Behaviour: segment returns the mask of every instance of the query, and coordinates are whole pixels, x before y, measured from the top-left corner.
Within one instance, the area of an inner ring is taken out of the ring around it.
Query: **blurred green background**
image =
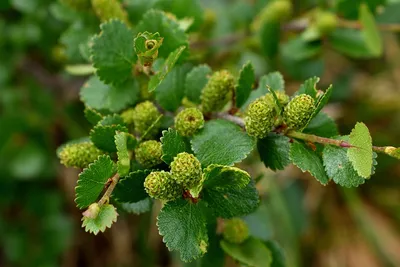
[[[121,214],[114,227],[97,236],[87,234],[80,226],[81,215],[74,202],[74,191],[78,170],[64,168],[58,162],[55,151],[57,147],[68,140],[88,135],[89,125],[83,116],[84,105],[79,101],[79,90],[86,77],[71,76],[64,69],[66,64],[85,63],[85,46],[90,36],[98,32],[99,22],[95,16],[76,12],[57,1],[47,0],[0,0],[0,266],[183,266],[176,255],[171,255],[162,243],[155,224],[155,212],[138,216]],[[191,35],[193,61],[207,62],[214,69],[227,68],[237,72],[247,59],[253,63],[258,77],[271,71],[280,70],[284,75],[288,92],[294,92],[305,78],[316,75],[320,76],[322,85],[334,84],[334,94],[325,111],[338,121],[341,133],[347,134],[358,120],[365,122],[371,131],[375,145],[387,145],[400,146],[400,59],[399,34],[395,31],[383,31],[384,53],[380,57],[365,59],[353,59],[337,52],[323,39],[319,45],[320,52],[299,60],[298,55],[286,42],[297,33],[287,33],[279,38],[264,40],[260,46],[256,38],[246,36],[249,25],[258,12],[269,1],[255,0],[220,1],[126,0],[123,3],[133,24],[137,23],[145,11],[153,7],[169,11],[178,17],[195,16],[194,28],[202,31],[200,36],[195,30]],[[258,185],[263,201],[257,212],[246,217],[252,234],[262,239],[272,238],[277,240],[286,253],[288,266],[360,267],[400,266],[400,163],[380,154],[376,174],[357,190],[343,189],[333,184],[323,187],[311,177],[291,167],[282,172],[274,173],[264,168],[255,154],[241,165],[253,174],[265,176]],[[350,19],[355,15],[350,5],[363,1],[333,1],[299,0],[294,2],[296,16],[318,5],[331,6],[335,3],[337,15]],[[366,1],[377,9],[377,23],[400,24],[400,1],[376,1]],[[278,46],[281,55],[271,60],[263,52],[268,44]],[[237,266],[232,260],[227,259],[226,266]]]

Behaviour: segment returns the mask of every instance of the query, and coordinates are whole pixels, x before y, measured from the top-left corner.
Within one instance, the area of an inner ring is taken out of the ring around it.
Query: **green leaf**
[[[283,170],[286,166],[290,164],[291,162],[289,158],[290,144],[290,139],[286,136],[274,134],[275,133],[270,133],[266,138],[258,140],[257,145],[258,151],[261,159],[266,167],[274,171],[279,170]]]
[[[111,114],[113,115],[108,115],[104,117],[103,117],[101,121],[99,121],[97,125],[105,126],[112,125],[117,125],[126,126],[121,116],[117,114]]]
[[[92,125],[96,125],[98,122],[102,120],[103,116],[96,110],[90,107],[86,106],[84,112],[85,117]]]
[[[265,242],[264,243],[270,251],[272,255],[272,262],[270,267],[287,267],[285,259],[284,252],[277,242],[272,240],[269,240]]]
[[[88,38],[93,34],[92,30],[81,22],[75,22],[62,34],[60,38],[60,42],[65,48],[65,54],[69,60],[69,62],[80,63],[84,60],[83,59],[79,49],[79,46],[87,41]]]
[[[347,155],[354,168],[361,177],[366,178],[370,177],[372,169],[373,164],[372,155],[373,157],[372,144],[372,139],[369,132],[367,126],[363,123],[358,122],[353,129],[350,134],[349,139],[350,144],[355,147],[350,147],[347,151]]]
[[[202,201],[195,203],[182,199],[180,199],[175,201],[166,203],[159,214],[157,220],[159,232],[163,237],[163,241],[171,252],[172,251],[176,250],[180,252],[180,257],[184,262],[189,262],[198,258],[206,253],[208,245],[208,238],[206,224],[206,218]]]
[[[236,244],[230,243],[224,240],[220,243],[223,250],[234,259],[247,266],[252,267],[270,267],[272,262],[272,253],[260,240],[250,237],[245,241],[241,244]]]
[[[158,10],[150,10],[144,14],[142,19],[137,26],[135,30],[137,33],[146,31],[151,32],[159,32],[160,36],[164,38],[163,43],[159,50],[158,56],[162,58],[167,58],[170,53],[182,46],[188,47],[188,37],[182,29],[180,28],[178,23],[169,17],[165,12]]]
[[[200,102],[200,97],[202,90],[205,86],[207,83],[209,78],[208,77],[212,72],[211,68],[208,65],[204,64],[195,67],[187,74],[185,82],[185,94],[188,99],[193,102],[199,104]]]
[[[319,81],[320,80],[319,77],[313,77],[308,79],[300,86],[300,87],[296,94],[305,94],[309,95],[315,99],[316,99],[317,93],[317,84]]]
[[[190,65],[185,64],[181,66],[177,66],[172,69],[161,82],[158,86],[155,91],[155,96],[157,101],[160,105],[164,109],[172,112],[177,110],[181,105],[184,94],[185,86],[184,88],[186,75],[188,73]]]
[[[114,136],[117,131],[122,132],[128,132],[128,130],[125,126],[117,125],[105,125],[107,126],[100,125],[96,125],[90,132],[90,139],[95,145],[97,147],[102,150],[109,152],[116,152],[117,150],[114,140]]]
[[[270,40],[280,40],[281,30],[281,25],[280,23],[268,21],[268,22],[263,25],[262,26],[260,30],[260,36],[261,50],[269,59],[273,58],[277,55],[279,46],[279,42],[275,42]]]
[[[96,235],[100,232],[105,232],[106,228],[110,228],[113,223],[117,221],[117,218],[118,214],[115,207],[110,204],[106,204],[99,207],[99,211],[96,217],[95,218],[83,217],[82,221],[83,219],[82,227],[85,227],[85,231],[88,232],[92,233]]]
[[[113,162],[108,155],[102,155],[93,163],[83,170],[83,172],[79,174],[79,178],[75,189],[76,193],[76,197],[75,201],[78,208],[84,208],[95,202],[96,202],[106,183],[116,172],[116,168]]]
[[[298,37],[290,40],[284,44],[282,46],[282,56],[291,60],[296,61],[301,61],[309,59],[314,57],[321,53],[322,47],[320,42],[308,42],[304,40],[301,36]]]
[[[161,137],[163,156],[162,154],[162,159],[165,163],[170,164],[173,160],[176,155],[182,152],[190,152],[190,145],[186,138],[183,137],[179,135],[175,129],[169,128],[168,130],[164,130],[162,133],[162,137]]]
[[[211,164],[232,165],[243,160],[250,154],[254,147],[255,143],[254,139],[244,133],[240,127],[231,122],[224,120],[213,120],[206,123],[203,129],[198,134],[194,136],[191,142],[193,150],[196,156],[202,164],[205,167]]]
[[[88,106],[95,109],[100,110],[108,110],[112,112],[118,112],[127,107],[134,104],[138,101],[139,94],[139,90],[140,91],[138,82],[136,80],[130,79],[123,83],[118,85],[107,85],[102,82],[97,76],[93,76],[82,86],[80,93],[80,97],[82,101]]]
[[[362,34],[365,40],[366,44],[366,45],[371,52],[374,56],[378,56],[382,55],[383,49],[382,41],[381,36],[373,15],[370,10],[366,4],[361,4],[359,8],[359,19],[362,26]]]
[[[240,189],[226,188],[221,187],[209,188],[204,188],[203,193],[203,199],[208,203],[208,207],[213,210],[215,215],[224,218],[229,218],[241,216],[248,214],[256,210],[258,206],[259,202],[259,195],[252,180],[246,187]]]
[[[113,192],[113,196],[118,202],[125,203],[133,203],[138,202],[146,198],[148,198],[148,194],[146,192],[144,188],[144,184],[145,178],[149,175],[150,171],[148,170],[139,170],[130,173],[129,175],[120,179]]]
[[[234,167],[212,164],[203,170],[203,175],[204,179],[203,188],[212,188],[216,190],[224,189],[229,190],[241,189],[245,187],[249,184],[250,180],[250,175],[246,172],[238,168]]]
[[[134,42],[133,33],[123,21],[113,19],[100,25],[101,33],[94,37],[92,41],[93,43],[91,53],[94,66],[97,70],[96,72],[100,79],[101,80],[108,84],[117,84],[122,82],[132,76],[132,70],[136,60],[136,55],[134,52]]]
[[[366,59],[375,57],[375,55],[367,48],[365,40],[360,30],[339,28],[334,31],[329,37],[329,42],[332,47],[339,52],[347,56],[355,58],[366,58]]]
[[[236,106],[240,108],[246,101],[250,95],[250,94],[252,90],[252,86],[255,81],[255,77],[254,68],[250,61],[248,61],[242,68],[239,74],[239,78],[238,83],[236,86]]]
[[[314,151],[307,146],[303,144],[298,142],[291,143],[290,152],[290,158],[294,165],[295,165],[299,168],[304,172],[308,172],[318,180],[322,185],[327,185],[329,181],[329,178],[326,173],[323,165],[321,157]]]
[[[346,149],[334,146],[326,145],[323,151],[323,161],[326,171],[328,175],[335,183],[348,188],[353,187],[357,187],[365,182],[364,178],[360,177],[354,169],[352,164],[349,160],[347,154]]]
[[[181,55],[183,51],[186,47],[182,46],[170,53],[168,57],[161,68],[156,74],[151,77],[149,82],[148,87],[149,92],[151,92],[157,89],[157,88],[165,78],[167,75],[173,68],[175,64]]]
[[[134,203],[121,203],[121,205],[122,209],[129,213],[132,213],[137,215],[150,211],[153,203],[153,201],[149,197]]]
[[[334,120],[325,113],[324,112],[320,112],[312,119],[308,125],[303,131],[305,133],[312,134],[323,137],[328,137],[336,136],[338,135],[338,131],[337,126]]]
[[[127,146],[128,139],[128,135],[126,133],[122,132],[118,132],[114,137],[115,139],[115,143],[117,151],[118,160],[117,165],[118,173],[120,176],[124,176],[128,174],[130,169],[130,158]]]

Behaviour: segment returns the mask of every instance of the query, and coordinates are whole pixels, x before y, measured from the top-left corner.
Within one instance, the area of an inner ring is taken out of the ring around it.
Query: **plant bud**
[[[160,115],[159,111],[153,103],[149,101],[145,101],[137,105],[134,109],[133,115],[133,119],[135,131],[139,134],[144,134],[156,121]],[[159,123],[156,125],[151,129],[150,130],[146,136],[147,139],[151,139],[152,137],[156,136],[159,130],[160,125]]]
[[[386,147],[385,149],[385,153],[397,159],[400,159],[400,148],[390,147]]]
[[[242,219],[238,218],[232,218],[234,219],[226,220],[225,222],[223,234],[224,239],[230,243],[239,244],[243,243],[249,236],[249,230],[247,225]]]
[[[175,118],[175,127],[178,133],[183,136],[191,136],[198,130],[204,126],[204,118],[202,113],[199,109],[195,108],[187,108],[179,112]]]
[[[272,129],[277,115],[276,110],[274,106],[276,102],[272,102],[273,100],[267,100],[263,97],[256,99],[256,100],[250,104],[246,114],[245,121],[245,127],[247,132],[250,136],[254,136],[260,139],[265,138]]]
[[[136,159],[140,164],[141,165],[146,168],[150,168],[153,167],[162,163],[161,157],[162,155],[162,145],[160,142],[153,140],[149,140],[151,141],[146,141],[139,144],[139,145],[135,150],[135,155]]]
[[[258,31],[262,25],[263,25],[268,22],[282,22],[288,19],[291,15],[293,11],[293,6],[290,0],[277,0],[273,1],[269,1],[267,5],[262,9],[255,19],[251,26],[252,30],[254,31]]]
[[[214,111],[218,111],[224,107],[229,101],[232,95],[232,93],[235,87],[235,80],[232,74],[225,70],[224,70],[213,73],[205,87],[203,88],[201,96],[201,106],[204,113],[206,113]]]
[[[145,189],[149,196],[153,198],[161,200],[168,201],[174,200],[178,198],[182,195],[182,188],[172,177],[171,173],[163,171],[157,172],[151,172],[146,178],[144,184]]]
[[[336,15],[334,13],[325,11],[321,11],[316,14],[315,21],[315,25],[318,31],[321,35],[325,35],[330,33],[336,29],[338,22]]]
[[[310,96],[306,94],[300,94],[292,99],[285,108],[283,115],[285,123],[289,129],[294,129],[296,130],[301,129],[306,125],[312,114],[315,109],[314,103],[314,99]]]
[[[128,24],[129,24],[128,17],[127,13],[126,12],[123,8],[121,3],[119,1],[115,0],[91,0],[92,6],[95,13],[99,19],[103,22],[107,21],[111,19],[118,19]]]
[[[61,164],[67,167],[81,168],[85,168],[91,163],[97,160],[98,156],[105,154],[104,152],[100,150],[91,142],[83,142],[85,143],[69,144],[65,145],[65,146],[60,153],[59,156]]]
[[[122,118],[125,124],[129,125],[133,125],[134,123],[134,119],[133,121],[134,115],[134,109],[132,108],[130,108],[126,110],[121,113],[120,115]]]
[[[202,171],[201,164],[197,158],[193,155],[185,152],[178,154],[174,159],[170,166],[171,168],[171,172],[173,176],[177,183],[182,185],[186,189],[191,189],[199,186],[202,181]]]
[[[92,203],[84,213],[83,211],[83,216],[91,219],[95,219],[98,215],[100,210],[100,207],[98,203]]]

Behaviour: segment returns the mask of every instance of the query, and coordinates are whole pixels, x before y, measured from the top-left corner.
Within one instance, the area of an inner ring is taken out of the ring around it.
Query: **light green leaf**
[[[314,151],[310,148],[303,144],[295,141],[295,142],[291,144],[290,151],[290,158],[294,165],[295,165],[299,168],[304,172],[308,172],[318,180],[322,185],[327,185],[329,181],[329,178],[326,173],[321,158],[316,151]]]
[[[187,74],[185,82],[185,94],[188,99],[193,102],[199,104],[200,102],[200,97],[202,90],[205,86],[207,83],[209,78],[207,77],[211,74],[212,70],[208,65],[204,64],[205,65],[200,65],[195,67]]]
[[[246,172],[238,168],[234,167],[212,164],[203,170],[204,181],[203,186],[205,188],[212,188],[216,190],[233,189],[233,190],[237,189],[241,189],[245,187],[249,184],[250,180],[250,175]]]
[[[97,215],[95,218],[91,218],[84,216],[82,220],[83,220],[82,227],[84,227],[86,232],[88,232],[92,233],[96,235],[100,232],[105,232],[106,228],[110,228],[113,223],[117,221],[117,218],[118,214],[115,207],[110,204],[106,204],[101,206],[100,205],[99,210]]]
[[[182,152],[190,152],[190,144],[187,139],[179,135],[175,129],[169,128],[170,129],[162,131],[162,136],[160,140],[162,143],[162,150],[163,152],[162,159],[165,163],[170,164],[173,160],[176,155]]]
[[[145,178],[149,175],[150,171],[148,170],[139,170],[130,173],[129,175],[120,179],[113,192],[113,196],[118,202],[125,203],[133,203],[138,202],[148,197],[148,195],[144,188],[144,184]]]
[[[354,168],[361,177],[366,178],[370,177],[371,175],[373,163],[372,156],[373,156],[372,145],[372,139],[369,132],[367,126],[363,123],[358,122],[353,129],[350,134],[349,139],[350,144],[355,147],[350,147],[347,151],[347,155]]]
[[[279,170],[283,170],[286,166],[290,164],[291,162],[289,158],[290,144],[290,140],[288,137],[271,133],[265,138],[258,140],[257,145],[258,151],[261,159],[266,167],[274,171]]]
[[[123,132],[119,132],[114,135],[115,140],[115,143],[117,151],[118,160],[117,164],[118,174],[121,176],[125,176],[129,173],[130,167],[130,158],[127,146],[128,138],[127,134]]]
[[[334,146],[326,145],[323,151],[323,161],[325,168],[328,175],[335,183],[348,188],[353,187],[357,187],[365,182],[365,179],[359,176],[353,167],[347,156],[346,149]]]
[[[149,82],[148,87],[149,92],[151,92],[157,89],[157,88],[165,78],[167,75],[173,68],[183,51],[186,47],[182,46],[175,50],[175,51],[171,52],[161,68],[156,74],[151,77]]]
[[[122,209],[129,213],[136,214],[138,215],[146,212],[150,211],[153,203],[153,201],[149,197],[134,203],[121,203],[121,205]]]
[[[157,220],[159,232],[163,237],[163,241],[171,252],[172,251],[176,250],[180,252],[180,257],[183,261],[188,262],[192,261],[200,257],[206,253],[208,245],[208,238],[206,224],[206,218],[203,203],[202,201],[195,203],[182,199],[180,199],[175,201],[166,203],[159,214]]]
[[[76,197],[75,201],[78,208],[84,208],[95,202],[96,202],[106,183],[116,172],[116,168],[113,162],[108,155],[102,155],[93,163],[89,165],[89,167],[84,169],[82,173],[79,174],[79,178],[75,189],[76,193]]]
[[[134,52],[134,42],[133,33],[123,21],[113,19],[100,25],[101,33],[94,37],[91,53],[94,66],[97,70],[97,74],[101,80],[108,84],[117,84],[122,82],[132,76],[132,70],[136,60],[136,55]]]
[[[367,5],[363,3],[363,4],[360,5],[359,14],[359,20],[363,27],[362,28],[362,32],[366,45],[371,52],[374,56],[378,56],[382,55],[383,50],[382,39],[374,17]]]
[[[127,107],[136,103],[138,99],[140,90],[138,82],[136,80],[130,79],[123,83],[118,85],[107,85],[102,82],[97,76],[93,76],[82,86],[80,93],[80,97],[82,101],[88,106],[95,109],[100,110],[108,110],[112,112],[118,112]]]
[[[252,151],[255,145],[255,140],[242,131],[240,127],[231,122],[224,120],[213,120],[206,123],[203,129],[198,134],[194,136],[191,142],[193,150],[196,156],[202,164],[205,167],[211,164],[232,165],[245,159]]]
[[[117,131],[122,132],[128,132],[128,130],[125,126],[119,125],[101,125],[99,124],[94,127],[90,132],[90,139],[95,145],[97,147],[102,150],[109,152],[116,152],[117,150],[114,140],[114,136]]]
[[[69,74],[77,76],[85,76],[90,75],[94,73],[96,69],[90,64],[78,64],[76,65],[68,65],[65,67],[65,71]]]
[[[239,74],[239,77],[238,82],[236,86],[236,106],[239,108],[244,104],[250,95],[250,94],[252,90],[252,86],[255,81],[255,77],[254,68],[250,61],[249,61],[245,64],[244,64]]]
[[[257,209],[259,202],[259,195],[252,180],[246,187],[240,189],[236,188],[226,187],[204,188],[203,193],[203,198],[208,204],[208,206],[213,212],[216,216],[224,218],[228,218],[237,217],[249,214]]]
[[[245,241],[241,244],[236,244],[230,243],[224,240],[220,243],[223,250],[234,259],[247,266],[252,267],[270,267],[272,262],[272,254],[268,247],[263,244],[260,240],[250,237]]]

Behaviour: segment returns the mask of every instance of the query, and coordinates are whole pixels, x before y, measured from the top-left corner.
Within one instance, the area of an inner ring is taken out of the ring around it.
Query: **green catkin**
[[[285,123],[289,129],[293,129],[295,130],[302,129],[307,123],[315,109],[314,100],[312,97],[306,94],[300,94],[292,99],[285,108],[283,115],[283,118]]]
[[[197,158],[194,155],[184,152],[177,154],[170,166],[173,177],[177,182],[179,184],[183,185],[184,189],[190,190],[198,186],[202,181],[202,171],[201,164]]]
[[[174,200],[182,196],[182,188],[172,177],[171,173],[163,171],[157,172],[151,172],[146,178],[144,184],[145,189],[149,196],[153,198],[165,201],[169,201]]]
[[[85,168],[91,163],[97,160],[98,156],[105,154],[100,150],[91,142],[85,142],[83,143],[71,144],[67,144],[61,151],[59,155],[60,161],[64,166],[68,167],[81,168]]]
[[[150,168],[160,164],[162,163],[161,157],[162,155],[162,145],[160,142],[153,140],[149,140],[151,141],[146,141],[139,144],[139,145],[135,150],[135,155],[136,159],[139,163],[141,165],[146,168]]]
[[[199,109],[195,108],[187,108],[179,112],[175,118],[175,127],[178,133],[183,136],[191,136],[195,134],[198,130],[204,126],[204,118],[202,113]]]
[[[249,236],[249,230],[247,225],[242,219],[238,218],[232,218],[234,219],[226,220],[225,223],[223,232],[223,236],[225,240],[231,243],[238,244],[240,244],[244,242]]]
[[[137,105],[134,109],[132,120],[133,120],[135,132],[141,135],[148,131],[151,126],[156,122],[158,118],[161,114],[153,103],[149,101],[145,101]],[[145,138],[150,139],[156,136],[159,131],[160,125],[159,123],[151,128],[147,134]]]
[[[264,97],[260,97],[250,104],[247,111],[245,119],[245,127],[247,132],[250,136],[254,136],[259,139],[265,138],[272,129],[274,125],[277,114],[275,107],[275,102],[271,102],[274,100],[265,99]]]

